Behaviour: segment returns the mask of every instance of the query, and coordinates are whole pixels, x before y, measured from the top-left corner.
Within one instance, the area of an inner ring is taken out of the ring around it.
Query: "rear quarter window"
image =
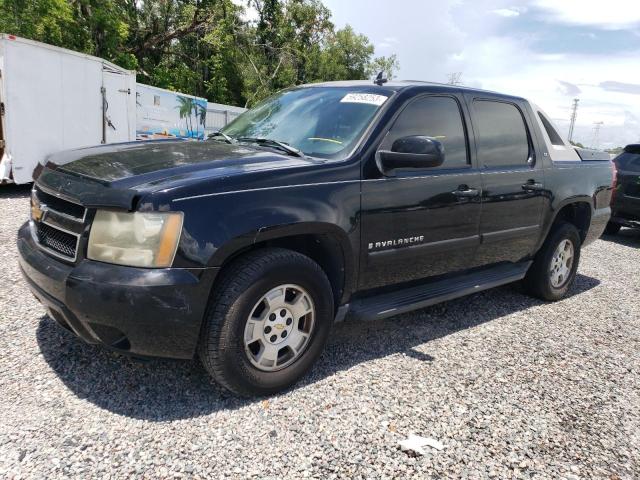
[[[624,152],[614,160],[618,169],[640,172],[640,154],[636,154]]]
[[[551,142],[552,144],[557,146],[564,145],[564,143],[562,139],[550,122],[541,112],[538,112],[538,115]]]

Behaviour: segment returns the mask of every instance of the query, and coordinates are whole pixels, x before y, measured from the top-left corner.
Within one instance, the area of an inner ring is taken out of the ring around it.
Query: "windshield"
[[[377,111],[389,96],[389,92],[377,90],[374,94],[364,90],[342,87],[308,87],[283,91],[268,98],[236,119],[220,131],[235,139],[268,139],[286,143],[310,156],[341,159],[348,155],[357,142]]]

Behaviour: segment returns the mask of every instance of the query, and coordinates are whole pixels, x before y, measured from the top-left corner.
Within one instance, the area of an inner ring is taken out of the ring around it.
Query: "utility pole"
[[[462,73],[463,72],[453,72],[448,75],[448,79],[447,83],[451,85],[461,85],[462,83],[461,79]]]
[[[605,123],[602,121],[597,121],[599,122],[594,122],[593,135],[593,139],[591,147],[593,149],[598,149],[599,143],[599,136],[600,130],[602,126]]]
[[[568,137],[569,142],[571,142],[573,137],[574,128],[577,115],[577,111],[579,99],[578,98],[574,98],[572,107],[572,111],[570,119],[570,123]]]

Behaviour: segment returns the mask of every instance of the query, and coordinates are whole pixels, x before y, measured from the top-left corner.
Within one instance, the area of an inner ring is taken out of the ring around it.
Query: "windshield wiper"
[[[226,143],[232,144],[236,142],[235,141],[234,139],[228,135],[220,131],[218,131],[212,133],[208,135],[207,139],[213,139],[217,137],[220,137],[224,139]]]
[[[266,138],[244,137],[239,137],[236,141],[251,143],[255,143],[259,145],[263,145],[268,147],[277,148],[285,152],[290,155],[298,157],[306,157],[302,151],[283,142]]]

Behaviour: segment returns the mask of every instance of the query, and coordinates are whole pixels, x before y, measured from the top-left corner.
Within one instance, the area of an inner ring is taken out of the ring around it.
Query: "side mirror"
[[[390,150],[380,150],[377,154],[377,159],[379,167],[384,174],[388,174],[390,171],[398,169],[417,169],[437,167],[442,165],[445,159],[444,148],[442,143],[430,137],[417,135],[419,136],[409,136],[400,138],[394,141]]]

